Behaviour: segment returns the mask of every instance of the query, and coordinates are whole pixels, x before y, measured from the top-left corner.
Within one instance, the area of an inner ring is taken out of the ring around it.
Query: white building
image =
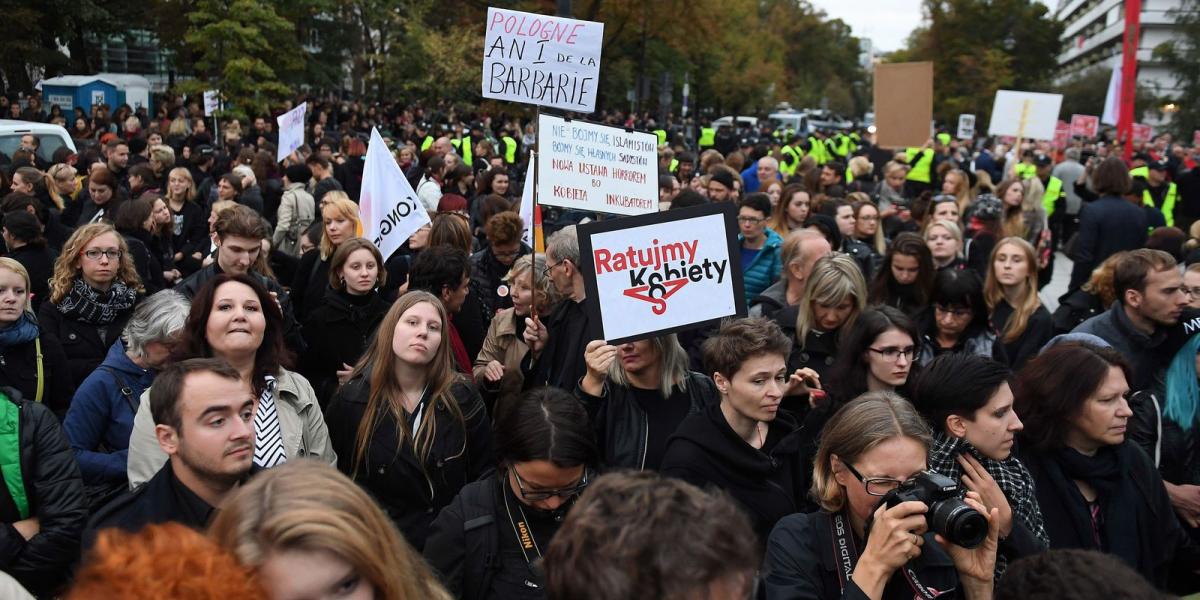
[[[1065,26],[1061,39],[1062,46],[1056,60],[1060,68],[1056,76],[1057,83],[1067,80],[1097,68],[1115,68],[1121,64],[1125,17],[1125,0],[1059,0],[1054,17]],[[1152,54],[1155,47],[1173,38],[1178,30],[1170,11],[1180,7],[1182,0],[1142,0],[1141,27],[1138,51],[1138,86],[1147,87],[1161,95],[1176,89],[1174,77],[1165,67],[1153,60]]]

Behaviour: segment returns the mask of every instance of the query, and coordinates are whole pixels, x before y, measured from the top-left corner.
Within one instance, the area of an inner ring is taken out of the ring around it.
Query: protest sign
[[[203,96],[204,116],[212,116],[220,109],[219,94],[219,90],[207,90],[203,92]]]
[[[1150,125],[1141,123],[1134,123],[1132,126],[1132,138],[1134,142],[1146,142],[1151,140],[1152,136],[1152,128]]]
[[[284,114],[277,117],[278,133],[277,162],[281,162],[289,155],[304,144],[304,128],[307,103],[301,103],[296,107]]]
[[[482,97],[553,107],[578,112],[590,113],[594,111],[597,95],[604,27],[602,23],[570,19],[489,7],[487,16],[482,73]]]
[[[1063,121],[1058,121],[1056,125],[1055,133],[1053,141],[1053,145],[1058,149],[1065,149],[1069,143],[1071,137],[1070,133],[1071,129],[1071,125]]]
[[[614,344],[711,325],[726,317],[745,316],[746,310],[738,242],[735,205],[731,203],[714,203],[659,213],[586,223],[578,226],[581,265],[588,296],[592,322],[601,324],[601,337]]]
[[[1200,130],[1194,130],[1193,135],[1193,142],[1192,147],[1200,147]]]
[[[377,129],[373,128],[365,159],[359,205],[360,219],[364,226],[363,236],[374,243],[385,259],[393,253],[419,228],[430,221],[428,213],[413,190]]]
[[[537,149],[538,180],[537,187],[539,204],[596,212],[626,215],[644,214],[658,211],[658,190],[657,139],[653,134],[626,130],[543,114],[539,116]]]
[[[876,146],[886,148],[920,147],[931,137],[929,127],[932,117],[933,91],[933,66],[931,62],[876,64],[874,75],[874,104],[876,108]]]
[[[996,94],[991,116],[991,122],[988,131],[989,135],[1009,135],[1024,139],[1053,140],[1063,97],[1059,94],[1051,94],[1004,90],[998,90]]]
[[[1071,116],[1070,131],[1071,137],[1094,138],[1098,135],[1099,121],[1099,116],[1074,114]]]
[[[966,140],[973,139],[975,134],[975,125],[976,119],[974,114],[961,114],[958,119],[957,138]]]

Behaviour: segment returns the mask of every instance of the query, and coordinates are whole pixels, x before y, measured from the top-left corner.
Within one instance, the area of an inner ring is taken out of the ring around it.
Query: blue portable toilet
[[[117,84],[107,78],[99,76],[85,76],[67,75],[42,80],[35,87],[42,91],[43,101],[46,106],[57,105],[68,115],[77,106],[90,113],[92,106],[99,104],[107,104],[112,108],[119,106],[123,101]]]

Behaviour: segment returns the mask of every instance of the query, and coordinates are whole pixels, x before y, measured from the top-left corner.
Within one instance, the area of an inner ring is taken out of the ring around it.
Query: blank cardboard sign
[[[930,124],[932,120],[933,80],[933,64],[929,62],[876,64],[874,75],[874,103],[876,111],[876,144],[881,147],[889,148],[920,147],[931,137]]]

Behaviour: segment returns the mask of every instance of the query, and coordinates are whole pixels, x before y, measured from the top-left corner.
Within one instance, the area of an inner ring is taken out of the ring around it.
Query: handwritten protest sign
[[[1132,138],[1134,142],[1144,142],[1149,141],[1152,137],[1152,128],[1149,124],[1135,123],[1132,126]]]
[[[1009,135],[1026,139],[1053,140],[1063,97],[1061,94],[1051,94],[1004,90],[997,90],[994,102],[988,134],[993,135]]]
[[[553,107],[571,111],[590,113],[595,111],[604,25],[600,23],[555,17],[490,7],[487,14],[482,77],[482,97]]]
[[[281,162],[289,155],[304,144],[304,127],[307,104],[303,103],[284,114],[277,117],[278,133],[277,162]]]
[[[958,119],[957,134],[956,138],[967,140],[974,139],[976,118],[974,114],[960,114]]]
[[[538,202],[542,204],[595,212],[630,215],[658,212],[658,193],[657,138],[651,133],[636,132],[542,114],[538,124]]]
[[[592,322],[601,324],[603,338],[613,344],[715,324],[722,318],[746,315],[735,208],[732,203],[715,203],[658,213],[588,223],[578,226],[581,264],[588,296],[598,300],[590,303]]]
[[[1074,114],[1071,116],[1070,131],[1071,137],[1093,138],[1097,136],[1099,125],[1099,117],[1091,115]]]

